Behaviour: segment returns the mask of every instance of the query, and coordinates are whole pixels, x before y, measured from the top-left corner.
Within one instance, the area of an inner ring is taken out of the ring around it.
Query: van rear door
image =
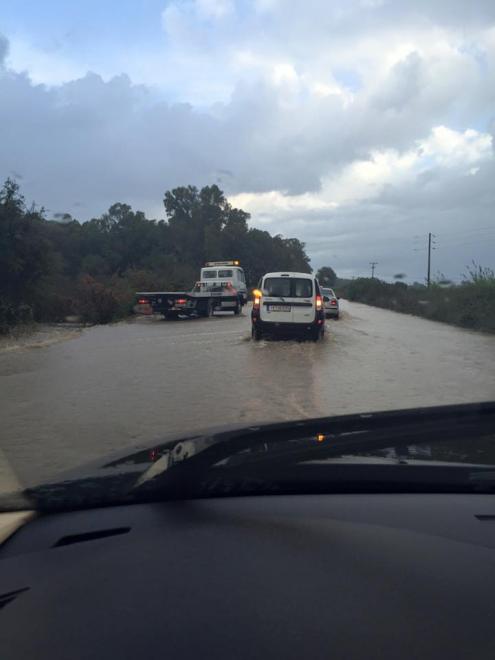
[[[261,320],[277,323],[311,323],[314,319],[314,291],[312,278],[282,276],[270,277],[265,278],[262,288],[263,292],[262,303],[260,312]]]
[[[291,290],[291,278],[287,276],[276,276],[274,277],[267,277],[263,280],[262,287],[262,293],[263,293],[260,312],[260,320],[275,323],[292,323],[292,306],[290,302]]]
[[[292,299],[291,297],[293,323],[312,323],[315,317],[314,300],[315,294],[313,280],[311,277],[306,278],[298,277],[292,279]]]

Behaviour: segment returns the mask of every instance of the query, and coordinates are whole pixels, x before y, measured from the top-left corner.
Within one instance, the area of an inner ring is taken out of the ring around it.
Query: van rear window
[[[298,297],[304,298],[311,297],[313,292],[312,281],[308,279],[298,278],[293,280],[293,287],[294,291],[293,296]]]
[[[275,277],[265,279],[264,284],[264,294],[268,296],[299,298],[307,298],[312,296],[313,290],[312,282],[310,279],[302,278],[294,278]]]

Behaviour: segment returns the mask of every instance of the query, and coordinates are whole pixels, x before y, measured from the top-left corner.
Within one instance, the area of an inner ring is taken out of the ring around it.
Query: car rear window
[[[268,296],[273,296],[299,298],[307,298],[312,296],[313,291],[312,280],[305,278],[295,278],[273,277],[271,278],[266,278],[264,282],[264,294]]]

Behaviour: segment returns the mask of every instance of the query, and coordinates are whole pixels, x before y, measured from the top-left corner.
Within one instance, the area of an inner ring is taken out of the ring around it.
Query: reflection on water
[[[344,302],[342,320],[327,323],[327,335],[322,342],[272,341],[250,342],[249,317],[225,315],[216,318],[174,323],[145,319],[82,330],[77,338],[34,349],[0,352],[0,413],[2,428],[0,446],[22,480],[29,484],[115,451],[151,446],[171,435],[193,433],[211,426],[276,421],[355,412],[495,399],[495,337],[470,332],[404,315]]]

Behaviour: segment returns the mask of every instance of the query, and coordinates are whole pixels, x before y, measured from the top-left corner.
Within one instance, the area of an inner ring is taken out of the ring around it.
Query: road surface
[[[53,335],[0,349],[0,490],[7,490],[19,479],[22,484],[33,484],[116,450],[139,447],[171,434],[190,432],[221,424],[240,424],[367,411],[495,399],[495,337],[463,330],[415,317],[343,301],[341,321],[327,321],[327,334],[323,342],[271,341],[253,342],[250,338],[250,321],[247,311],[243,316],[221,315],[208,319],[169,322],[146,318],[70,332],[58,329]]]

